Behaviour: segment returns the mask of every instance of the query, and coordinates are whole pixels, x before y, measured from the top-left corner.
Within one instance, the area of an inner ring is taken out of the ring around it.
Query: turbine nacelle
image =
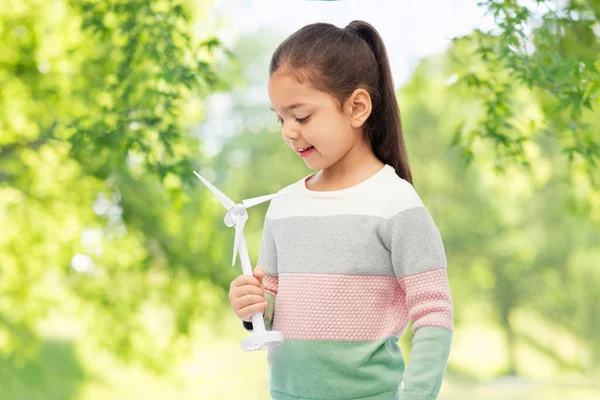
[[[246,208],[243,204],[240,203],[235,205],[225,214],[224,219],[225,225],[228,227],[234,227],[236,218],[248,218],[248,214]]]

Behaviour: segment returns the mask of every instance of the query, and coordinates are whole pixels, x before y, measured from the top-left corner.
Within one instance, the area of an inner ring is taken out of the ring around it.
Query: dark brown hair
[[[269,76],[281,68],[286,69],[297,78],[300,83],[307,82],[316,89],[330,94],[338,100],[341,108],[344,102],[356,88],[361,87],[368,91],[372,101],[372,112],[362,127],[371,149],[379,160],[394,167],[397,175],[412,184],[412,177],[409,166],[402,130],[399,109],[394,89],[390,65],[384,43],[375,28],[367,22],[355,20],[342,29],[328,23],[316,23],[305,26],[291,35],[276,48],[270,63]]]

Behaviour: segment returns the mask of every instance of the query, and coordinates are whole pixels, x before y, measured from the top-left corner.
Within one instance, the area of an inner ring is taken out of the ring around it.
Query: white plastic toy
[[[248,219],[248,214],[246,209],[270,200],[290,192],[290,191],[281,191],[275,194],[267,195],[249,199],[243,200],[241,204],[236,204],[230,199],[195,171],[192,172],[207,186],[218,199],[227,211],[224,218],[226,226],[230,227],[235,226],[235,238],[232,265],[235,265],[236,257],[239,248],[240,256],[243,272],[246,275],[253,276],[252,269],[243,230],[245,224]],[[241,341],[241,349],[245,351],[261,350],[277,346],[283,343],[283,335],[278,331],[267,331],[265,327],[262,312],[258,312],[252,315],[253,332]]]

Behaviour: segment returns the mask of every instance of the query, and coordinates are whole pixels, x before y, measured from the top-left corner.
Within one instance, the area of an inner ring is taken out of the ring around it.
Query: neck
[[[385,166],[374,154],[366,141],[361,140],[353,147],[339,160],[330,166],[317,173],[319,184],[330,186],[334,189],[343,188],[354,185],[368,178]]]

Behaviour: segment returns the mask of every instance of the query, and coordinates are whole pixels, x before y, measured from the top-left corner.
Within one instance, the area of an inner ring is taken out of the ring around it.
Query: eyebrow
[[[285,107],[283,107],[284,112],[286,110],[291,110],[298,107],[305,105],[307,103],[295,103]],[[273,111],[276,111],[271,107],[270,109]]]

